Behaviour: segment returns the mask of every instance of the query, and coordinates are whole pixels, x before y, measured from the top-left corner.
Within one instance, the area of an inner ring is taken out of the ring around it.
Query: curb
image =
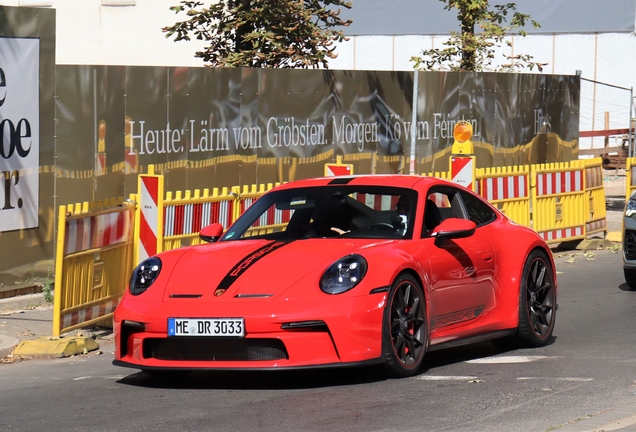
[[[19,344],[19,340],[17,338],[0,334],[0,359],[4,358],[10,355],[15,347]]]
[[[632,402],[627,404],[611,408],[602,413],[592,414],[582,419],[574,421],[561,427],[557,427],[551,430],[562,432],[583,432],[606,431],[623,430],[628,427],[636,424],[636,403]]]
[[[31,308],[48,304],[45,300],[43,293],[38,293],[34,294],[29,294],[6,298],[0,299],[0,312],[19,310]]]
[[[43,306],[48,304],[44,299],[44,293],[36,293],[0,299],[0,312],[6,312],[15,311]],[[14,337],[0,334],[0,359],[4,358],[12,354],[15,347],[19,345],[20,341]]]

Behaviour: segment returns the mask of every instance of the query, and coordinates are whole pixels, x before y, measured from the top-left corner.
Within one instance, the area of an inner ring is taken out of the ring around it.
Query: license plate
[[[213,336],[236,337],[244,337],[245,333],[244,326],[244,318],[225,318],[221,319],[215,318],[206,319],[200,318],[168,318],[168,336]]]

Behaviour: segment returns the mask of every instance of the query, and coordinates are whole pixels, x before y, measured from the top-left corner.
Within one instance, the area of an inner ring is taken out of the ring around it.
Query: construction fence
[[[161,252],[201,242],[198,233],[205,226],[217,222],[226,229],[263,194],[277,185],[273,183],[188,191],[164,192],[164,178],[150,165],[146,174],[139,174],[138,192],[125,201],[121,198],[107,203],[84,203],[60,207],[56,259],[55,288],[54,336],[110,318],[124,292],[128,278],[134,266],[145,258]],[[474,169],[473,189],[515,222],[532,228],[548,243],[583,240],[587,235],[607,232],[605,201],[601,158],[564,163],[481,169]],[[289,211],[273,211],[263,217],[258,229],[267,230],[289,222]],[[339,166],[352,173],[355,165],[339,161],[324,172],[338,172]],[[428,174],[436,177],[454,180],[451,171]],[[630,189],[636,189],[635,177],[629,169]],[[390,162],[403,167],[408,165],[394,157]],[[636,158],[627,162],[636,165]],[[371,158],[370,165],[377,165]]]

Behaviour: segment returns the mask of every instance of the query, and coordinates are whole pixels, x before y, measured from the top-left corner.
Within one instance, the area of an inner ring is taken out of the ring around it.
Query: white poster
[[[0,232],[30,228],[38,227],[39,184],[39,39],[29,38],[0,38]]]

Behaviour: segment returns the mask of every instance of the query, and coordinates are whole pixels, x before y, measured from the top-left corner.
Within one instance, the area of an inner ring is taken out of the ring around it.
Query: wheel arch
[[[538,251],[544,256],[551,267],[554,277],[554,285],[555,293],[557,288],[556,277],[556,269],[554,259],[549,247],[537,237],[535,241],[529,242],[527,247],[513,254],[500,254],[499,256],[504,258],[498,264],[499,270],[497,275],[500,295],[498,296],[499,304],[504,306],[506,310],[510,311],[510,315],[508,319],[509,325],[514,327],[518,326],[519,322],[518,314],[520,306],[519,298],[524,269],[527,259],[533,252]]]
[[[430,323],[428,305],[428,297],[424,287],[422,279],[419,273],[411,268],[402,268],[395,276],[391,283],[391,288],[389,291],[383,315],[382,336],[382,350],[385,361],[385,366],[391,377],[404,377],[411,376],[417,373],[421,365],[426,352],[428,351],[430,340]],[[390,321],[392,298],[393,287],[403,276],[408,276],[414,280],[419,286],[424,302],[423,308],[424,318],[424,338],[421,357],[418,361],[419,366],[415,366],[411,369],[403,369],[396,366],[399,361],[394,358],[395,354],[391,339],[391,334],[387,332],[388,328],[386,324]]]

